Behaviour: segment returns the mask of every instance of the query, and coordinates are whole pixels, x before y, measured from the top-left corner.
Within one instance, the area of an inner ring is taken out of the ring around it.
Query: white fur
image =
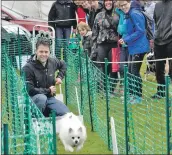
[[[76,147],[77,152],[78,151],[82,148],[85,141],[87,137],[86,130],[85,126],[83,124],[78,118],[77,116],[72,113],[69,113],[65,115],[60,121],[59,137],[62,142],[64,146],[66,151],[74,152],[74,148],[72,147]]]

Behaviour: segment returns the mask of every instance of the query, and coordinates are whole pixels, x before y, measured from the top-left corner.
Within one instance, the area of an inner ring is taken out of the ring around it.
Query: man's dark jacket
[[[52,96],[51,95],[51,92],[49,88],[51,86],[55,86],[55,73],[58,69],[59,71],[57,77],[59,77],[61,79],[63,79],[65,75],[66,71],[66,65],[64,61],[59,61],[58,59],[52,58],[48,58],[48,60],[45,66],[45,67],[37,60],[35,55],[32,55],[25,66],[24,66],[22,70],[25,78],[27,89],[28,92],[30,96],[33,96],[37,94],[44,94],[48,97]]]
[[[170,43],[172,40],[172,1],[170,0],[165,0],[167,1],[158,2],[155,6],[154,14],[155,26],[155,41],[154,39],[155,44],[160,45],[164,45]]]
[[[68,28],[72,26],[73,26],[74,29],[76,29],[77,23],[76,19],[76,15],[75,12],[77,7],[76,6],[72,1],[68,0],[56,0],[58,1],[54,2],[49,12],[48,17],[48,24],[51,26],[55,28],[57,27],[64,28]],[[67,21],[62,21],[52,22],[50,21],[55,21],[58,20],[65,20]],[[75,20],[70,20],[73,19]]]

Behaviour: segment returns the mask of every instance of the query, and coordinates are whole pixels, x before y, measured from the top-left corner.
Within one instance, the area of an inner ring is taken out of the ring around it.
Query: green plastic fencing
[[[13,61],[9,57],[8,53],[9,53],[7,46],[11,44],[2,43],[2,53],[2,81],[1,79],[2,87],[2,124],[7,124],[8,126],[8,144],[4,144],[3,141],[4,135],[6,135],[7,133],[2,132],[2,154],[6,154],[6,150],[11,154],[53,154],[57,147],[53,145],[53,138],[54,140],[53,132],[54,132],[53,128],[52,117],[48,119],[44,117],[29,97],[27,93],[23,78],[21,77],[19,73],[13,65]],[[5,146],[8,146],[8,148],[4,149]]]
[[[77,113],[78,106],[77,102],[77,98],[80,104],[80,110],[84,117],[84,121],[90,124],[92,131],[97,132],[97,133],[107,145],[107,149],[112,149],[110,117],[114,117],[117,137],[117,145],[120,154],[166,154],[170,152],[172,141],[171,136],[172,122],[171,118],[172,88],[169,78],[166,78],[166,85],[164,87],[165,98],[159,100],[155,99],[151,99],[151,97],[156,91],[157,83],[143,80],[142,83],[143,90],[142,95],[143,95],[142,100],[139,104],[132,104],[132,96],[139,94],[138,89],[141,83],[141,79],[131,74],[125,68],[125,75],[123,79],[112,79],[107,73],[107,67],[111,64],[106,61],[106,70],[104,74],[96,67],[98,63],[93,63],[87,56],[86,52],[81,48],[78,38],[67,40],[56,40],[56,46],[55,51],[56,57],[58,57],[65,60],[67,64],[67,71],[65,79],[65,90],[63,87],[63,92],[65,96],[65,101],[71,111]],[[9,152],[13,154],[39,153],[52,154],[56,150],[54,146],[56,146],[53,134],[52,118],[46,119],[35,106],[27,95],[23,81],[18,69],[16,70],[15,64],[17,64],[17,59],[15,63],[11,57],[13,54],[12,44],[9,42],[4,42],[2,46],[2,119],[2,124],[8,124],[9,142]],[[39,133],[37,134],[35,130],[36,123],[40,124],[38,129]],[[13,45],[26,44],[20,40]],[[20,56],[24,55],[18,47],[18,55]],[[19,56],[19,64],[21,67],[21,61]],[[3,132],[1,139],[3,139],[5,134]],[[76,95],[76,89],[78,94],[78,99]],[[4,148],[4,144],[2,142],[2,148]],[[4,153],[4,149],[2,149],[2,153]]]
[[[168,152],[167,147],[167,124],[166,119],[167,115],[166,106],[170,102],[166,103],[166,98],[159,100],[155,99],[151,99],[152,93],[153,95],[156,91],[157,84],[147,81],[143,81],[143,93],[142,91],[143,96],[142,100],[140,104],[130,104],[131,97],[132,97],[129,92],[133,91],[132,94],[139,94],[135,91],[138,90],[138,89],[141,79],[132,75],[128,73],[127,74],[127,107],[126,105],[127,111],[127,122],[128,128],[127,126],[128,138],[128,153],[141,154],[152,154],[150,153],[159,154],[165,154]],[[128,86],[131,84],[133,86]],[[163,94],[164,92],[165,94],[165,88],[164,90]],[[161,86],[164,87],[166,86]]]
[[[81,64],[78,54],[69,54],[71,53],[70,49],[68,55],[69,55],[67,63],[68,63],[67,79],[66,86],[68,90],[67,99],[69,105],[77,106],[75,98],[74,86],[78,87],[80,94],[80,102],[82,107],[81,110],[83,113],[85,120],[91,123],[93,131],[95,131],[99,134],[111,150],[112,148],[110,126],[109,122],[110,120],[109,116],[113,116],[115,120],[116,131],[117,137],[117,143],[120,154],[152,154],[157,153],[164,154],[169,152],[171,148],[170,144],[171,140],[171,135],[170,135],[172,126],[171,125],[171,101],[172,95],[170,92],[171,85],[168,81],[163,87],[168,89],[169,94],[168,98],[166,91],[162,92],[166,94],[166,97],[159,100],[157,99],[152,99],[151,96],[156,93],[157,84],[154,82],[146,81],[132,75],[127,71],[124,79],[118,79],[118,80],[110,78],[108,75],[104,74],[89,60],[87,62],[86,56],[81,54]],[[139,87],[142,80],[142,101],[138,104],[134,104],[133,105],[131,91],[134,97],[139,94]],[[78,76],[80,76],[80,84],[78,81]],[[82,69],[80,70],[78,69],[78,65]],[[79,61],[76,64],[76,58]],[[124,83],[126,83],[124,88]]]
[[[5,44],[6,46],[5,52],[10,60],[14,68],[19,69],[22,67],[22,63],[20,55],[21,56],[26,59],[28,56],[32,54],[32,48],[31,39],[28,35],[24,34],[18,29],[18,30],[16,29],[16,33],[10,33],[10,28],[8,33],[2,26],[2,33],[1,44]],[[13,28],[12,28],[14,32],[15,29]]]

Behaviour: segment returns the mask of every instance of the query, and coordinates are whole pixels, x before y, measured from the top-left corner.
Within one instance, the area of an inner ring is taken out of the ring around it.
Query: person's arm
[[[66,63],[62,60],[55,59],[57,60],[55,60],[56,62],[56,70],[59,70],[58,74],[56,78],[60,78],[62,80],[64,77],[66,73],[67,67],[66,68]]]
[[[55,20],[56,13],[56,9],[55,4],[54,2],[49,12],[48,17],[48,25],[51,26],[55,28],[55,22],[51,22]]]
[[[89,38],[91,39],[89,39],[90,41],[90,47],[94,47],[93,46],[92,33]]]
[[[158,9],[154,8],[153,18],[154,20],[154,32],[155,32],[157,27],[156,26],[157,21],[156,16],[156,10]],[[156,3],[155,6],[156,8]]]
[[[117,29],[119,22],[119,16],[116,12],[112,18],[112,24],[113,28],[117,30]]]
[[[99,18],[99,14],[98,14],[95,19],[94,22],[92,32],[92,36],[93,44],[94,46],[97,42],[97,38],[99,34],[99,24],[98,26]]]
[[[32,96],[37,95],[35,94],[39,94],[50,95],[51,94],[51,90],[48,88],[36,88],[35,85],[36,81],[34,73],[29,67],[30,66],[24,66],[22,70],[22,72],[25,78],[26,89],[27,89],[29,95]]]
[[[99,24],[98,26],[99,18],[99,14],[97,14],[95,19],[94,22],[93,28],[92,31],[92,49],[91,53],[90,58],[91,59],[95,58],[97,54],[96,52],[97,44],[97,38],[99,34]]]
[[[130,18],[132,24],[134,25],[133,27],[134,31],[131,33],[133,34],[127,35],[126,36],[121,39],[123,39],[125,43],[130,44],[134,42],[134,41],[138,39],[145,34],[146,30],[145,23],[146,21],[144,19],[144,15],[140,14],[142,15],[135,13],[133,13],[132,16],[130,15],[131,20]]]

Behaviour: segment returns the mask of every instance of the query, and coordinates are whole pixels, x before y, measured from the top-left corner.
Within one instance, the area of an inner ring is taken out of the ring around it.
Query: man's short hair
[[[36,48],[37,50],[40,45],[48,46],[50,49],[50,39],[49,39],[45,37],[42,37],[38,38],[36,45]]]

